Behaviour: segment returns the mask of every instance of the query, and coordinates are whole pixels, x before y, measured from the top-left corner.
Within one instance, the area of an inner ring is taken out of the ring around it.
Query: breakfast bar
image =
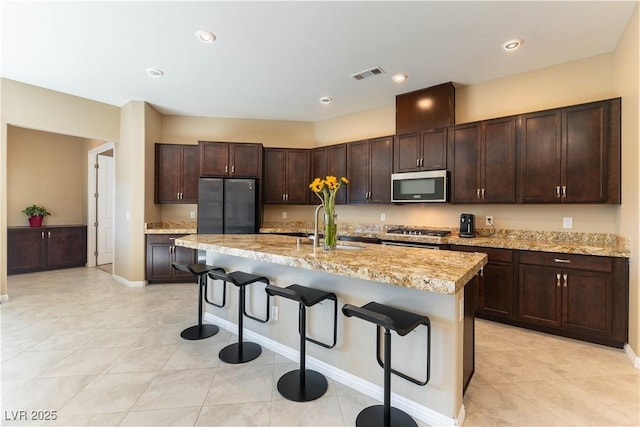
[[[297,284],[335,293],[341,308],[344,304],[361,305],[373,301],[430,317],[431,324],[431,379],[424,387],[393,377],[392,405],[432,425],[458,425],[465,419],[462,399],[465,380],[465,359],[470,358],[473,370],[473,348],[472,313],[465,313],[465,295],[471,300],[473,286],[466,287],[487,262],[486,254],[431,250],[360,243],[343,244],[331,252],[315,247],[307,240],[289,236],[259,234],[251,235],[197,235],[193,234],[175,240],[176,245],[206,251],[206,264],[224,268],[227,272],[239,270],[268,277],[272,285],[283,287]],[[376,342],[375,329],[362,322],[350,320],[341,315],[338,319],[338,341],[333,350],[313,345],[307,347],[308,365],[334,380],[380,400],[382,396],[382,371],[377,363],[375,354]],[[289,359],[297,360],[298,333],[290,326],[297,323],[298,310],[296,304],[276,299],[271,302],[271,319],[266,325],[248,320],[244,326],[248,338]],[[419,328],[403,337],[393,336],[392,367],[417,378],[425,377],[426,335]],[[308,336],[327,342],[331,338],[332,304],[319,304],[308,312]],[[206,320],[233,332],[237,331],[237,302],[233,292],[228,291],[225,308],[207,307]],[[262,286],[253,286],[247,297],[247,311],[263,315],[266,295]],[[220,298],[222,287],[211,282],[210,299]]]

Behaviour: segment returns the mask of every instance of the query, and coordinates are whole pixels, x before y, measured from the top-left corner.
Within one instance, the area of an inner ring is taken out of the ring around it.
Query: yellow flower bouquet
[[[343,184],[348,184],[348,179],[342,176],[339,181],[337,177],[329,175],[325,179],[315,178],[309,187],[321,201],[325,212],[324,216],[325,220],[324,225],[324,246],[325,250],[335,249],[337,244],[337,231],[335,207],[336,199],[336,195],[338,191]]]

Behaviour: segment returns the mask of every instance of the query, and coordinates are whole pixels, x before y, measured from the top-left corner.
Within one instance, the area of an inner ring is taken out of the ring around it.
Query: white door
[[[114,220],[113,216],[114,212],[114,189],[113,184],[114,178],[113,163],[113,157],[98,154],[97,158],[98,162],[97,195],[97,242],[96,248],[98,253],[96,263],[98,265],[109,264],[113,262],[113,250]]]

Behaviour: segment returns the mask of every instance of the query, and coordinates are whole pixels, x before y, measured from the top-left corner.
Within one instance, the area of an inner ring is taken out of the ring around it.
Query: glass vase
[[[335,213],[331,214],[324,213],[324,218],[324,247],[323,245],[325,251],[335,250],[337,245],[337,226],[336,222],[337,216]]]

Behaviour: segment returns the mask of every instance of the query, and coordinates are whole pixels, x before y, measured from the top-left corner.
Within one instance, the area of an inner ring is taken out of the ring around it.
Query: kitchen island
[[[464,417],[462,399],[465,376],[463,367],[465,359],[473,361],[472,311],[465,313],[465,293],[469,301],[473,286],[465,287],[488,261],[485,254],[426,250],[407,247],[393,247],[370,244],[354,244],[326,252],[294,237],[273,235],[190,235],[176,240],[176,245],[207,251],[207,263],[229,271],[240,270],[268,277],[272,284],[284,287],[295,283],[336,293],[340,309],[344,303],[359,305],[374,301],[428,316],[432,325],[431,348],[431,379],[426,386],[420,387],[394,376],[392,380],[392,404],[417,418],[434,425],[458,425]],[[378,399],[382,398],[382,369],[378,367],[375,355],[375,327],[371,324],[338,315],[338,344],[332,350],[313,345],[307,346],[308,366],[337,381]],[[296,330],[298,307],[290,301],[275,299],[271,301],[272,320],[265,325],[249,320],[245,322],[245,337],[293,360],[297,360],[298,337]],[[393,334],[393,367],[415,377],[424,377],[426,369],[426,334],[420,328],[403,338]],[[332,331],[333,307],[328,303],[309,309],[308,334],[322,341],[330,341]],[[229,289],[226,308],[208,307],[205,319],[233,332],[237,332],[237,294],[235,289]],[[263,316],[266,294],[260,284],[248,288],[248,312]],[[221,287],[217,285],[211,297],[219,300]]]

